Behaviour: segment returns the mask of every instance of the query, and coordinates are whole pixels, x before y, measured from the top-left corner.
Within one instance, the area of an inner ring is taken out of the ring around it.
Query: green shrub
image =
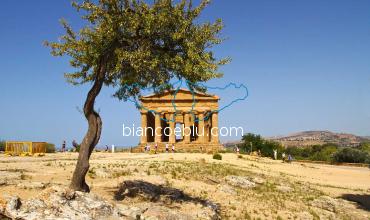
[[[338,151],[338,146],[334,144],[326,144],[322,145],[317,145],[301,147],[289,147],[285,150],[286,154],[291,154],[294,158],[299,159],[322,161],[332,162],[333,155]]]
[[[213,159],[218,160],[222,160],[222,155],[218,153],[216,153],[213,155]]]
[[[55,145],[56,144],[48,143],[46,145],[46,153],[55,153],[56,150]]]
[[[278,152],[279,157],[284,148],[283,147],[280,143],[275,141],[263,139],[260,135],[252,134],[253,133],[249,133],[242,136],[242,143],[238,145],[242,153],[250,153],[251,149],[253,151],[260,151],[262,156],[269,157],[273,157],[273,151],[275,150],[279,151]]]
[[[334,161],[337,162],[357,163],[370,163],[370,156],[368,152],[362,151],[358,149],[352,148],[346,147],[348,148],[343,148],[334,154],[333,157]]]
[[[5,143],[6,145],[5,141],[0,140],[0,151],[5,151]]]

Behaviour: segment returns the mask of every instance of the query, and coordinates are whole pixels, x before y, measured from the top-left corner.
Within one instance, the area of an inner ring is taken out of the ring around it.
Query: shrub
[[[347,147],[349,148],[343,148],[337,152],[333,155],[333,158],[335,162],[339,162],[356,163],[369,163],[370,161],[370,157],[369,153],[357,149],[351,148]]]
[[[0,140],[0,151],[5,151],[5,141]]]
[[[338,151],[338,146],[334,144],[325,144],[323,145],[317,145],[302,147],[288,147],[285,152],[291,155],[297,159],[304,159],[309,160],[324,161],[331,162],[334,154]]]
[[[213,159],[218,160],[222,160],[222,155],[218,153],[216,153],[213,155]]]
[[[273,157],[273,151],[276,150],[278,151],[278,155],[284,150],[283,146],[278,142],[270,140],[266,140],[261,137],[260,135],[257,135],[250,133],[243,135],[242,139],[242,143],[238,145],[242,153],[250,153],[252,147],[252,151],[260,151],[262,156],[271,157]]]
[[[243,157],[243,156],[239,154],[238,157],[240,159],[244,158]]]
[[[48,143],[46,145],[46,153],[55,153],[56,150],[55,145],[56,144]]]

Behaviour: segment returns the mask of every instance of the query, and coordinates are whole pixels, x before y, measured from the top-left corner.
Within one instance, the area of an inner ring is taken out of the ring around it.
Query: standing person
[[[148,144],[147,147],[147,151],[150,152],[150,144]]]
[[[275,149],[273,150],[274,156],[274,160],[277,160],[277,152],[278,154],[277,149]]]
[[[166,149],[167,154],[169,151],[169,144],[167,142],[165,147]]]
[[[66,141],[64,140],[62,144],[62,152],[65,152],[66,146]]]
[[[77,152],[78,146],[79,146],[77,142],[75,141],[77,140],[73,140],[72,143],[72,145],[74,149],[72,149],[76,152]]]
[[[155,142],[155,154],[157,154],[158,146],[157,142],[156,144]]]
[[[288,163],[291,163],[293,159],[291,155],[289,153],[288,158]]]
[[[104,151],[108,152],[109,150],[109,148],[107,144],[106,146],[106,150]]]
[[[172,144],[172,153],[175,153],[175,146],[176,145]]]
[[[236,148],[237,154],[239,154],[240,150],[238,146]]]
[[[286,156],[284,151],[282,154],[282,158],[283,162],[285,162],[285,158]]]

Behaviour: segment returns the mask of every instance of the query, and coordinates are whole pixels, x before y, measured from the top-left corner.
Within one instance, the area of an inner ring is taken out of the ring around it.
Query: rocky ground
[[[370,219],[370,168],[348,167],[302,163],[287,164],[265,158],[245,156],[239,157],[234,154],[222,154],[223,160],[213,160],[212,155],[177,153],[163,154],[93,153],[90,170],[87,179],[92,191],[88,194],[69,190],[68,185],[77,157],[77,153],[57,153],[39,157],[7,157],[0,154],[0,214],[0,219],[7,217],[22,219]]]

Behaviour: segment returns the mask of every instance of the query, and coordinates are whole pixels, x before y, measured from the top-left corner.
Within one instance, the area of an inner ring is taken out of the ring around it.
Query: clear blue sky
[[[247,101],[236,104],[219,115],[220,126],[242,126],[245,132],[253,132],[268,136],[284,134],[305,130],[327,130],[352,133],[360,135],[370,135],[370,1],[366,0],[318,0],[304,1],[262,0],[258,1],[240,0],[227,1],[215,0],[204,12],[201,20],[213,20],[218,17],[222,18],[226,26],[223,33],[229,39],[215,50],[218,56],[231,56],[233,61],[223,68],[224,78],[212,81],[207,85],[220,86],[230,82],[245,83],[249,87],[250,95]],[[81,140],[87,128],[85,119],[76,107],[81,108],[90,85],[75,87],[66,83],[63,77],[64,72],[71,70],[68,64],[68,58],[53,58],[42,44],[44,40],[55,40],[64,32],[57,21],[62,17],[66,19],[75,27],[81,26],[81,19],[70,6],[70,1],[55,1],[46,0],[24,1],[2,0],[0,8],[1,45],[0,60],[0,139],[47,141],[60,145],[64,138],[69,143],[74,139]],[[139,125],[140,119],[138,112],[131,103],[120,102],[111,97],[112,90],[105,87],[99,97],[96,105],[103,119],[103,131],[100,145],[111,144],[125,146],[138,144],[139,137],[122,137],[122,123]],[[238,91],[226,91],[219,95],[224,103],[239,95]]]

